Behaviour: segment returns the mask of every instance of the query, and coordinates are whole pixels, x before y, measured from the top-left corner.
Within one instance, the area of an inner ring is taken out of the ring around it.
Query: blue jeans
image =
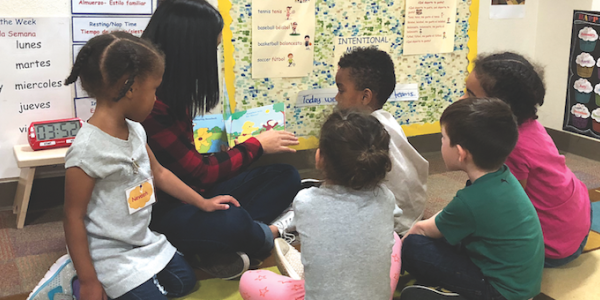
[[[186,204],[181,204],[170,209],[166,213],[159,211],[158,207],[153,208],[153,215],[150,228],[155,231],[165,234],[167,238],[177,249],[185,254],[203,254],[241,251],[253,257],[262,258],[267,257],[273,247],[273,237],[269,228],[265,223],[271,222],[285,210],[290,204],[299,190],[301,185],[298,171],[290,165],[274,164],[244,172],[228,180],[221,182],[203,194],[204,198],[210,198],[220,195],[231,195],[240,202],[240,207],[231,206],[226,210],[211,212],[205,212],[194,206]]]
[[[192,291],[196,284],[196,277],[193,270],[179,253],[176,253],[166,267],[152,278],[132,290],[114,300],[167,300],[167,297],[172,298],[185,296]]]
[[[434,239],[420,235],[412,234],[406,237],[403,243],[402,250],[402,268],[407,271],[416,278],[419,283],[432,286],[439,286],[459,294],[467,299],[488,300],[506,300],[486,279],[481,271],[469,258],[465,251],[458,246],[452,246],[444,239]]]
[[[553,268],[561,266],[566,264],[574,260],[580,256],[581,255],[586,244],[589,236],[589,231],[588,233],[584,239],[580,245],[580,246],[576,251],[576,252],[571,255],[564,258],[558,259],[554,259],[546,257],[545,258],[544,268]],[[591,205],[590,207],[591,211],[590,224],[590,228],[593,220],[593,210]]]

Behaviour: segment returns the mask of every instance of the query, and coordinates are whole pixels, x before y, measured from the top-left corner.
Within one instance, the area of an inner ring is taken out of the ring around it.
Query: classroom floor
[[[62,191],[64,182],[62,178],[41,179],[35,182],[25,228],[17,231],[15,224],[16,220],[12,211],[0,211],[0,300],[24,300],[56,259],[66,253],[64,235],[62,227]],[[542,290],[550,298],[536,297],[536,299],[554,299],[558,300],[577,299],[600,299],[600,295],[597,291],[597,283],[600,278],[600,251],[593,251],[565,267],[545,272]],[[463,188],[467,178],[463,172],[447,172],[439,152],[423,154],[430,163],[430,174],[428,180],[428,194],[429,198],[424,217],[429,217],[444,207],[452,198],[458,189]],[[600,162],[566,153],[567,164],[576,175],[590,188],[600,188]],[[275,265],[273,261],[267,260],[265,266]],[[200,275],[201,279],[207,277]]]

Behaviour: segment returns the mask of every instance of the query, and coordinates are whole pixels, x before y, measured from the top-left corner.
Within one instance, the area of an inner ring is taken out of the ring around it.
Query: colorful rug
[[[583,253],[589,252],[595,250],[600,249],[600,233],[594,231],[590,231],[586,245],[584,248]]]
[[[176,300],[243,300],[239,292],[239,280],[233,280],[229,281],[218,279],[207,279],[205,280],[200,280],[194,292],[185,297],[172,299]],[[401,276],[400,281],[398,285],[398,289],[395,293],[393,299],[399,299],[400,295],[400,289],[408,285],[414,284],[413,278],[409,275],[406,276]],[[280,274],[276,266],[263,269],[268,270],[278,274]]]
[[[600,202],[593,202],[591,203],[593,212],[592,224],[591,229],[596,232],[600,232]]]
[[[600,187],[595,189],[589,189],[589,193],[590,199],[592,205],[593,213],[592,224],[590,233],[588,237],[588,241],[584,249],[584,253],[595,250],[600,249]]]
[[[207,280],[200,280],[197,285],[195,291],[185,297],[179,298],[173,298],[179,300],[243,300],[239,292],[239,280],[206,279]],[[276,266],[271,267],[263,269],[268,270],[278,274],[280,274]]]
[[[555,269],[545,269],[542,287],[542,293],[534,298],[534,300],[573,299],[600,299],[592,297],[589,293],[595,290],[589,285],[593,282],[585,276],[590,276],[593,278],[600,276],[594,272],[589,271],[597,267],[600,271],[600,251],[586,254],[574,262],[567,265],[567,266]],[[239,281],[227,281],[219,279],[207,279],[199,281],[195,291],[186,297],[178,298],[176,300],[242,300],[239,290]],[[600,189],[590,189],[590,198],[592,202],[594,213],[592,229],[589,234],[588,241],[584,249],[584,253],[600,249],[600,228],[595,226],[600,226]],[[394,295],[394,299],[399,299],[401,289],[407,286],[415,284],[415,279],[409,274],[400,277],[397,290]],[[574,282],[568,287],[561,284],[562,281],[572,281],[571,277],[580,279],[580,282]],[[279,274],[276,266],[264,268]],[[588,298],[577,298],[584,295]]]

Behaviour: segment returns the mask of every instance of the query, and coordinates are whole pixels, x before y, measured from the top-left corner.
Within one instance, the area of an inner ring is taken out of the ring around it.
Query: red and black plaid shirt
[[[170,170],[184,182],[199,192],[204,192],[216,183],[237,175],[262,155],[263,151],[261,144],[256,138],[251,138],[227,151],[211,154],[199,154],[194,146],[192,122],[189,118],[180,121],[169,111],[169,107],[162,102],[157,100],[151,113],[142,124],[146,131],[148,138],[148,144],[159,162],[166,168]]]

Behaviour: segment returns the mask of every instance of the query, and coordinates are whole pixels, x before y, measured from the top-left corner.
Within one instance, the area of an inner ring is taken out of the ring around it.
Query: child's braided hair
[[[351,109],[334,111],[327,119],[321,129],[319,144],[320,155],[323,160],[323,169],[325,178],[335,184],[358,190],[365,188],[373,188],[380,184],[391,169],[391,161],[389,155],[389,148],[390,136],[380,122],[374,117],[368,114]]]
[[[510,52],[505,52],[479,56],[475,62],[474,71],[479,82],[488,97],[493,97],[498,98],[509,104],[517,119],[519,125],[530,119],[537,119],[537,107],[543,105],[545,93],[545,86],[543,80],[543,72],[522,56],[518,54]]]
[[[156,48],[149,42],[125,32],[118,31],[97,36],[89,40],[81,49],[77,56],[75,63],[69,76],[65,81],[67,85],[76,81],[79,76],[83,89],[92,97],[104,96],[115,88],[119,88],[117,96],[112,99],[118,101],[125,96],[137,78],[143,78],[164,67],[164,57],[161,51]],[[127,76],[126,82],[118,83],[123,76]]]

